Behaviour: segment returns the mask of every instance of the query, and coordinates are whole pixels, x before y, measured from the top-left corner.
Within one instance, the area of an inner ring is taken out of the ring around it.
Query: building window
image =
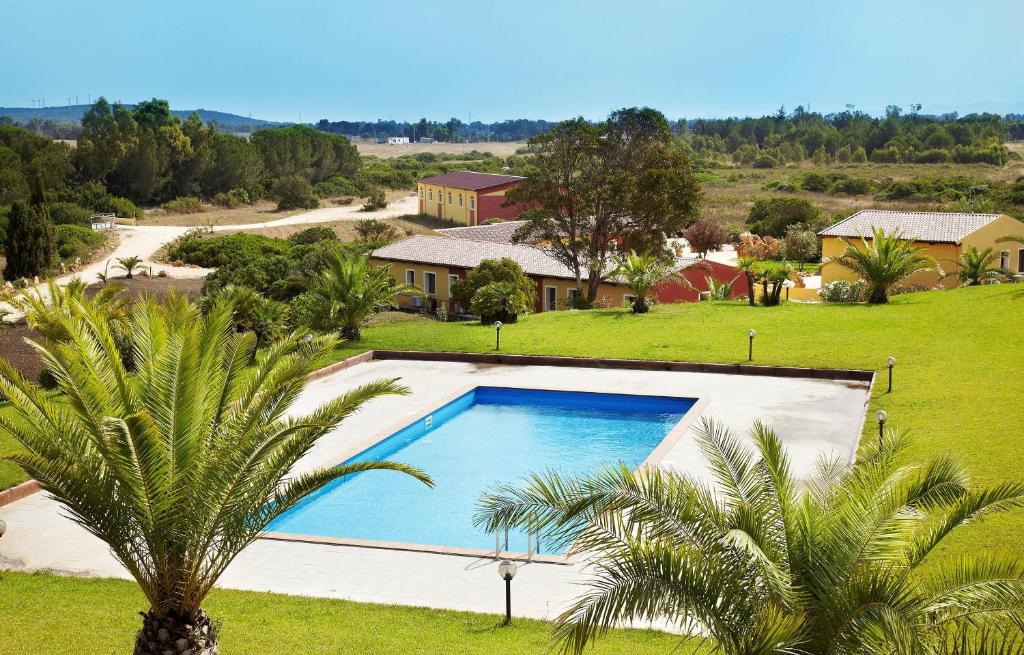
[[[580,292],[578,288],[571,288],[567,290],[567,304],[569,308],[576,308],[578,300],[580,296]]]
[[[557,288],[553,286],[545,286],[545,302],[544,311],[552,311],[557,310]]]
[[[433,200],[433,194],[432,190],[429,190],[428,193],[428,198],[429,200]]]
[[[460,194],[458,197],[458,206],[461,207],[463,206],[463,196]]]
[[[1010,255],[1009,251],[1001,251],[1000,256],[1000,261],[999,265],[1000,269],[1004,271],[1008,271],[1010,266]]]
[[[1020,248],[1018,252],[1018,272],[1024,273],[1024,248]]]
[[[451,205],[453,201],[451,192],[448,192],[447,197],[448,204]]]
[[[424,198],[424,191],[421,187],[419,190],[419,198],[422,199]]]
[[[431,272],[424,272],[423,276],[424,280],[424,293],[431,295],[436,295],[436,274]]]
[[[475,210],[475,198],[471,197],[469,200],[469,209],[471,210]]]
[[[406,284],[411,285],[415,285],[415,281],[416,277],[415,270],[411,269],[406,269],[405,274],[405,280]]]

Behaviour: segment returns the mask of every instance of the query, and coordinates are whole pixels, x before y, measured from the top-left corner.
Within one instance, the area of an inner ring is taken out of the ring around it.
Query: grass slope
[[[366,655],[393,653],[480,655],[503,653],[511,655],[548,653],[549,624],[539,621],[516,620],[511,627],[501,629],[499,616],[293,597],[263,593],[215,590],[203,606],[222,624],[222,652],[226,655],[333,654],[348,653]],[[62,655],[66,653],[105,655],[130,652],[145,601],[134,583],[116,580],[68,578],[49,575],[0,572],[0,611],[3,618],[3,652],[7,655]],[[680,639],[662,632],[614,630],[591,651],[596,655],[608,654],[663,655],[674,650]]]
[[[886,409],[892,426],[910,431],[921,454],[952,453],[967,463],[977,480],[994,481],[1024,476],[1024,407],[1021,390],[1021,368],[1024,363],[1024,338],[1021,328],[1024,311],[1024,286],[1001,285],[897,296],[888,306],[788,304],[773,308],[751,307],[741,303],[702,303],[659,306],[649,315],[634,315],[622,309],[548,313],[528,316],[502,329],[502,352],[575,356],[679,360],[734,363],[746,361],[748,328],[756,328],[755,364],[874,369],[881,373],[868,410]],[[369,348],[485,352],[494,350],[494,329],[476,324],[446,324],[423,320],[382,325],[365,330],[363,342],[348,347],[343,356]],[[1024,517],[1018,512],[969,527],[953,544],[955,548],[1004,547],[1023,551],[1018,535],[1024,526]],[[888,354],[897,357],[894,393],[885,394],[884,363]],[[878,424],[868,419],[864,434],[874,435]]]

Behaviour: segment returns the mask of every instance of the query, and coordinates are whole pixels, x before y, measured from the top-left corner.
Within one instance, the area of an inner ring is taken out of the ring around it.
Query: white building
[[[402,144],[409,144],[410,141],[409,137],[393,137],[383,137],[378,139],[378,143],[385,144],[395,145]]]

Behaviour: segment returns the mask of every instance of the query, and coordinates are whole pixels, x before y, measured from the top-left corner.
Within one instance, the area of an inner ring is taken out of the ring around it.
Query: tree
[[[655,286],[666,281],[680,283],[684,280],[675,274],[675,267],[649,254],[639,255],[633,251],[619,259],[616,274],[620,276],[635,298],[632,305],[632,312],[640,314],[649,312],[647,300]]]
[[[874,228],[871,241],[862,237],[860,247],[844,237],[839,238],[847,247],[841,256],[831,260],[855,273],[869,285],[870,291],[867,303],[874,304],[887,303],[889,289],[904,279],[917,273],[930,272],[942,273],[935,260],[926,254],[924,249],[914,246],[912,242],[903,239],[899,231],[888,235],[882,228]]]
[[[578,653],[612,626],[666,619],[681,630],[710,637],[723,655],[754,655],[870,653],[960,655],[1018,652],[1024,633],[1019,613],[1024,605],[1024,561],[1014,555],[974,551],[960,558],[926,559],[964,525],[990,515],[1024,506],[1024,483],[1010,482],[987,486],[972,484],[964,468],[943,456],[920,464],[907,463],[908,442],[890,431],[878,446],[869,441],[849,468],[836,460],[823,462],[810,480],[797,479],[780,438],[768,427],[756,422],[752,434],[756,455],[724,426],[705,418],[698,428],[698,444],[710,466],[712,479],[706,482],[651,466],[634,470],[624,465],[572,479],[555,472],[537,473],[521,485],[502,485],[482,498],[475,524],[488,531],[515,527],[542,534],[546,544],[571,546],[569,553],[587,553],[591,567],[587,590],[555,623],[553,635],[568,652]]]
[[[338,330],[343,339],[355,341],[361,339],[361,328],[365,321],[372,313],[395,307],[395,295],[419,293],[419,289],[411,285],[397,283],[386,267],[371,267],[368,257],[356,254],[335,253],[328,259],[328,263],[310,290],[322,301],[323,313],[315,327]]]
[[[5,244],[6,266],[4,270],[4,276],[8,281],[23,277],[30,278],[45,273],[53,260],[54,254],[54,240],[52,226],[40,207],[31,206],[21,201],[16,201],[12,206],[9,216]]]
[[[663,250],[666,235],[677,234],[693,221],[702,195],[686,154],[674,146],[665,116],[650,108],[633,108],[616,111],[604,122],[595,126],[582,118],[563,122],[547,133],[529,140],[534,155],[532,175],[507,193],[507,202],[531,207],[519,217],[526,222],[513,237],[519,242],[547,242],[551,255],[571,270],[579,288],[584,289],[587,305],[596,299],[599,286],[613,271],[617,243],[644,253]]]
[[[960,259],[956,261],[958,268],[957,277],[963,286],[973,286],[980,285],[983,280],[997,277],[1000,273],[999,267],[992,264],[999,259],[991,247],[980,251],[971,244],[961,255]]]
[[[142,258],[135,256],[126,256],[128,257],[115,258],[117,263],[116,268],[126,271],[126,279],[133,279],[133,272],[140,267],[143,262]]]
[[[705,218],[701,218],[683,232],[683,236],[689,244],[692,251],[698,253],[701,257],[705,257],[709,251],[717,251],[728,239],[728,235],[724,228],[716,222]]]
[[[520,286],[510,282],[503,282],[497,281],[484,285],[475,292],[470,302],[470,310],[480,316],[481,324],[491,324],[498,320],[504,323],[516,323],[520,314],[528,313],[530,306],[530,297],[525,294]]]
[[[820,244],[816,233],[802,224],[795,224],[787,227],[783,244],[783,253],[786,258],[798,262],[799,271],[803,271],[805,262],[814,260],[819,256]]]
[[[112,554],[138,583],[150,605],[135,643],[135,655],[219,652],[217,626],[201,608],[205,598],[228,565],[277,517],[326,483],[355,473],[373,470],[397,470],[431,484],[426,474],[402,464],[380,461],[326,467],[299,473],[290,470],[305,453],[366,401],[385,394],[406,393],[394,380],[381,380],[353,389],[305,416],[288,416],[288,411],[306,384],[308,375],[327,362],[338,341],[318,336],[307,342],[303,332],[294,333],[258,354],[252,368],[246,366],[255,343],[253,335],[233,333],[230,305],[218,304],[204,317],[196,306],[177,296],[161,306],[151,300],[139,301],[130,319],[137,373],[128,374],[104,318],[88,312],[64,326],[73,343],[39,347],[44,364],[69,402],[51,396],[23,378],[8,362],[0,359],[0,389],[20,419],[0,423],[0,431],[14,438],[25,451],[8,456],[60,503],[71,517],[108,545]]]
[[[751,307],[755,306],[755,292],[754,290],[755,278],[758,272],[758,258],[751,256],[740,256],[737,260],[737,267],[746,278],[747,284],[748,303]]]
[[[311,209],[319,207],[319,199],[314,195],[311,184],[305,178],[298,176],[289,176],[278,179],[273,188],[273,197],[278,201],[277,210],[282,211],[296,209]]]
[[[758,198],[751,208],[746,223],[748,229],[755,234],[780,238],[784,236],[788,227],[794,224],[802,224],[806,226],[813,226],[818,224],[820,213],[816,205],[805,199],[793,197]]]
[[[536,292],[535,284],[525,273],[520,265],[515,261],[509,258],[485,259],[469,272],[466,278],[460,279],[454,283],[451,293],[453,298],[465,307],[469,307],[474,296],[479,289],[494,282],[503,282],[512,284],[520,289],[526,297],[533,298]]]

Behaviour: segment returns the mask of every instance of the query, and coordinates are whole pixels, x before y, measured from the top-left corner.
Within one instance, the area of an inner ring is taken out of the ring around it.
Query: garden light
[[[749,329],[747,334],[749,342],[748,355],[748,361],[752,361],[753,355],[753,342],[757,332],[753,329]]]
[[[884,426],[887,420],[887,413],[881,409],[876,412],[875,417],[878,423],[879,437],[879,446],[881,450],[883,444]]]
[[[498,575],[505,581],[506,587],[506,615],[502,625],[506,626],[511,623],[511,582],[517,572],[517,567],[515,563],[507,559],[501,561],[498,566]]]
[[[886,361],[886,366],[888,369],[888,389],[887,393],[891,393],[893,385],[893,369],[896,363],[895,357],[889,356]]]
[[[493,325],[496,331],[496,350],[500,350],[500,331],[503,325],[501,321],[494,321]]]

